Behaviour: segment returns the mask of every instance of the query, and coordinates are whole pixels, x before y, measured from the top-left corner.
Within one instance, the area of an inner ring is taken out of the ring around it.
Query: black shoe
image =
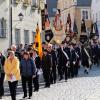
[[[38,89],[36,90],[34,90],[34,92],[38,92],[40,90]]]
[[[88,70],[86,73],[87,74],[89,74]]]
[[[87,71],[88,70],[84,70],[84,75]]]
[[[0,99],[2,99],[2,96],[0,96]]]
[[[26,98],[28,96],[24,95],[23,98]]]
[[[60,78],[59,81],[60,81],[64,78]]]
[[[57,81],[54,81],[54,85],[56,82]]]
[[[30,95],[28,99],[32,99],[32,95],[31,97]]]

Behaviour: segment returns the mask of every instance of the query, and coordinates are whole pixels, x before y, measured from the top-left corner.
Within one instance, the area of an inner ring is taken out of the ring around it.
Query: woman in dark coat
[[[22,82],[22,86],[24,94],[23,98],[26,98],[27,96],[27,89],[26,85],[28,82],[29,94],[29,99],[31,99],[32,95],[32,81],[33,79],[31,78],[34,78],[36,74],[36,68],[34,62],[30,57],[30,54],[28,52],[24,52],[23,57],[21,61],[21,68],[20,66],[21,72]]]

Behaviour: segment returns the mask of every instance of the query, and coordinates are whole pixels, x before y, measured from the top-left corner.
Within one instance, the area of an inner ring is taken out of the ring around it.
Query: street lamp
[[[22,13],[18,13],[20,14],[18,16],[20,21],[22,21],[24,16]]]

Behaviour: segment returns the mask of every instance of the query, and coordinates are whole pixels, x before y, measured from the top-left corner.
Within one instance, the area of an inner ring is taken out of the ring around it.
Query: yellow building
[[[90,30],[91,28],[91,1],[93,0],[58,0],[57,9],[60,9],[61,11],[61,13],[63,24],[66,30],[66,27],[67,17],[70,12],[71,20],[71,29],[73,32],[74,21],[76,24],[78,29],[78,33],[80,36],[81,32],[81,27],[82,19],[86,20],[85,21],[87,34]]]

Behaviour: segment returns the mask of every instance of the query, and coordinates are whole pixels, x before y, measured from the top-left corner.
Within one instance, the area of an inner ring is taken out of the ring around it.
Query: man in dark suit
[[[57,59],[56,54],[52,47],[52,44],[48,44],[47,50],[48,48],[48,53],[50,54],[52,59],[51,58],[52,62],[52,68],[50,77],[51,83],[51,84],[56,83],[56,71]]]
[[[45,49],[43,51],[42,64],[43,75],[45,83],[45,87],[49,88],[50,86],[50,73],[52,69],[51,55],[47,53],[49,52]]]
[[[88,74],[89,73],[89,69],[91,64],[90,63],[91,61],[90,50],[91,49],[87,48],[87,44],[83,44],[85,45],[82,45],[81,49],[81,53],[82,57],[81,55],[82,59],[82,64],[85,68],[84,73]]]
[[[75,69],[76,59],[77,61],[76,57],[75,50],[73,46],[73,43],[70,43],[70,51],[69,55],[70,63],[70,68],[68,70],[68,76],[69,78],[73,78],[75,74],[75,70],[74,67]]]
[[[74,74],[77,78],[78,74],[78,70],[80,67],[81,57],[81,53],[80,46],[79,45],[75,43],[76,44],[73,44],[76,56],[76,61],[74,69]]]
[[[38,73],[41,67],[41,60],[39,56],[38,55],[36,50],[33,50],[33,56],[32,57],[34,60],[35,65],[37,70],[36,71],[36,76],[37,77],[33,78],[34,89],[34,92],[38,92],[39,90],[39,74]]]
[[[60,46],[60,48],[58,50],[58,56],[57,54],[58,60],[58,70],[60,77],[59,81],[60,80],[64,79],[63,78],[63,74],[65,74],[65,81],[67,81],[68,77],[67,78],[68,73],[66,72],[68,71],[67,67],[68,69],[67,64],[69,60],[68,56],[64,49],[64,44],[63,42]]]

